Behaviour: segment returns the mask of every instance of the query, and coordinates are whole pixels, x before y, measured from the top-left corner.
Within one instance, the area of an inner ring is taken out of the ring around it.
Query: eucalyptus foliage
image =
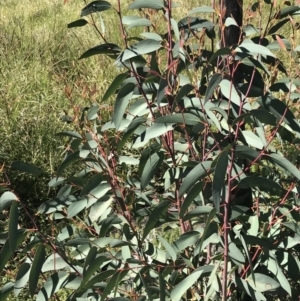
[[[300,135],[299,122],[290,106],[298,101],[300,83],[277,56],[279,50],[284,51],[296,62],[300,46],[296,46],[280,34],[281,28],[288,23],[295,32],[300,8],[289,4],[279,7],[268,1],[253,4],[252,11],[262,16],[262,8],[270,10],[269,18],[263,29],[247,23],[243,29],[244,35],[239,44],[229,48],[218,49],[218,8],[204,6],[195,8],[179,21],[174,16],[181,9],[170,0],[133,0],[128,7],[128,15],[123,15],[119,1],[114,5],[107,1],[92,1],[81,10],[81,18],[69,24],[69,28],[93,25],[102,41],[83,53],[80,59],[104,54],[120,72],[110,84],[102,98],[73,119],[74,130],[58,133],[58,137],[63,137],[67,145],[63,159],[55,177],[49,181],[49,187],[57,189],[57,197],[42,204],[34,216],[26,210],[26,201],[18,199],[17,192],[6,191],[0,198],[0,210],[9,217],[8,227],[1,234],[0,272],[9,271],[12,259],[16,265],[15,279],[3,284],[0,299],[5,300],[13,290],[15,297],[22,293],[39,301],[49,300],[53,296],[60,301],[58,290],[67,289],[69,300],[173,300],[285,300],[298,297],[300,274],[299,249],[300,236],[299,195],[300,172],[298,168],[299,157],[296,151],[287,156],[287,148],[297,151]],[[105,27],[116,26],[104,23],[101,16],[111,10],[119,16],[122,46],[106,40]],[[42,232],[36,222],[37,216],[45,216],[56,225],[51,234]],[[13,168],[38,175],[41,171],[31,164],[16,162]],[[114,106],[110,120],[104,119],[102,102],[112,98]],[[31,218],[32,229],[24,229],[19,220],[23,214]],[[237,26],[232,18],[227,18],[224,26]]]

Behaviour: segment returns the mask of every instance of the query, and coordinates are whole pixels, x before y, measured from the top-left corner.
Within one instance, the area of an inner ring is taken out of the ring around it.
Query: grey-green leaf
[[[201,270],[196,271],[191,274],[188,276],[178,284],[175,286],[171,293],[171,300],[174,301],[180,301],[183,294],[187,292],[190,287],[196,282],[201,275],[203,271]]]
[[[131,9],[137,9],[148,8],[152,9],[159,10],[163,8],[164,8],[164,2],[161,0],[146,0],[148,1],[142,0],[135,0],[130,4],[128,8]]]
[[[46,253],[45,248],[43,244],[40,244],[36,251],[30,272],[29,279],[29,292],[32,298],[35,294],[35,292],[37,287],[38,281],[42,268],[43,265],[45,261]]]
[[[120,126],[125,112],[129,102],[131,100],[134,90],[135,86],[136,85],[132,83],[128,83],[122,87],[119,92],[116,99],[114,109],[114,113],[112,118],[114,123],[116,127],[118,130]]]
[[[29,263],[25,262],[21,264],[21,265],[16,276],[15,282],[14,285],[14,293],[17,297],[21,291],[26,284],[27,284],[29,277],[31,265]]]
[[[143,169],[143,171],[141,177],[141,190],[145,189],[150,182],[153,177],[157,171],[161,166],[162,162],[163,163],[164,158],[164,154],[163,152],[159,152],[157,153],[153,153],[148,159]]]
[[[9,191],[7,191],[3,193],[0,198],[0,212],[1,212],[9,206],[14,201],[18,200],[18,197],[13,193]]]
[[[83,17],[91,14],[95,12],[99,12],[107,10],[111,8],[112,7],[110,3],[106,1],[102,0],[98,0],[100,1],[94,1],[85,6],[82,10],[81,13],[80,17]]]
[[[9,219],[9,223],[8,236],[10,244],[11,252],[14,253],[16,249],[17,245],[17,239],[19,216],[18,206],[18,202],[14,200],[10,209]]]
[[[81,19],[77,20],[68,24],[67,27],[68,28],[81,27],[87,25],[85,24],[89,24],[87,23],[89,22],[84,19]]]
[[[255,282],[254,279],[251,277],[250,276],[247,280],[251,287],[255,290],[259,292],[265,292],[271,290],[273,290],[279,287],[280,287],[279,283],[272,278],[266,275],[259,273],[254,273]]]
[[[107,90],[106,91],[103,97],[102,96],[102,101],[104,101],[108,99],[112,94],[114,94],[119,87],[126,78],[127,78],[128,74],[127,72],[119,74],[118,74],[111,83]]]
[[[213,172],[213,168],[212,170],[211,167],[212,161],[204,161],[195,166],[189,173],[185,179],[184,179],[180,188],[179,191],[180,196],[181,196],[191,188],[196,182],[200,180],[204,177],[208,175]]]
[[[42,174],[44,172],[39,168],[34,165],[34,164],[22,162],[20,161],[15,161],[11,164],[11,168],[21,172],[29,173],[30,174],[37,175],[37,176]]]
[[[220,213],[220,205],[221,201],[222,193],[224,193],[225,188],[225,184],[224,182],[227,170],[228,162],[228,151],[224,151],[218,156],[217,161],[215,167],[215,171],[213,180],[212,189],[212,196],[215,207],[218,213]]]

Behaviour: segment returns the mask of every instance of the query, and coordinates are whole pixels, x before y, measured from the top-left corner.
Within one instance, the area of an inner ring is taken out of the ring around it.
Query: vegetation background
[[[2,0],[0,6],[0,110],[0,134],[1,186],[2,192],[9,188],[18,192],[18,196],[26,202],[31,209],[36,208],[43,202],[55,195],[56,191],[49,190],[48,183],[50,178],[55,175],[57,168],[61,162],[65,149],[56,133],[70,128],[70,123],[84,107],[90,107],[94,102],[98,102],[116,75],[118,71],[111,67],[111,62],[104,56],[95,56],[87,60],[78,61],[79,56],[90,47],[99,43],[99,36],[87,27],[78,28],[74,30],[67,29],[66,24],[78,18],[80,9],[84,5],[83,1],[70,1],[57,0],[51,1],[41,0],[35,3],[29,0],[20,1],[12,0]],[[43,174],[39,176],[30,176],[15,171],[9,167],[12,161],[31,162],[43,170]],[[297,77],[299,73],[299,69],[293,58],[283,49],[276,54],[289,68],[290,75]],[[106,31],[107,39],[117,44],[121,44],[119,31],[114,31],[114,26],[107,26]],[[300,34],[297,30],[292,34],[287,24],[281,30],[282,34],[291,38],[297,46],[300,42]],[[190,10],[199,5],[198,1],[186,1],[179,1],[183,8],[178,14],[184,16]],[[106,119],[112,116],[112,99],[105,103],[101,103],[101,112]],[[109,11],[103,14],[104,24],[119,24],[116,15]],[[247,15],[247,7],[251,7],[252,3],[246,1],[244,5],[245,19],[254,23],[255,15]],[[3,283],[15,277],[13,269],[6,269],[6,274],[1,277]],[[286,156],[291,156],[299,150],[292,147],[285,151]],[[294,114],[298,115],[298,104],[294,105]],[[121,1],[125,9],[130,1]],[[210,5],[209,1],[201,1],[201,5]],[[21,296],[16,300],[27,300],[27,296]],[[45,219],[44,226],[49,228],[49,223]],[[261,20],[267,20],[267,12]],[[53,229],[56,224],[50,224]],[[60,296],[64,298],[64,291]],[[279,0],[277,5],[282,4]]]

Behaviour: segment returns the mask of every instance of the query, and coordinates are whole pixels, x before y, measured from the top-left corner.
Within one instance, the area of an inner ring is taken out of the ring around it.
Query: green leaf
[[[112,276],[115,272],[115,270],[107,270],[100,273],[91,279],[85,286],[85,287],[89,288],[93,286],[94,284],[99,283],[103,281],[107,281],[108,278]]]
[[[11,250],[12,253],[14,253],[16,249],[17,245],[17,241],[18,225],[19,219],[18,202],[14,200],[10,209],[9,222],[8,236]]]
[[[0,212],[1,212],[9,206],[13,201],[17,201],[18,199],[18,197],[13,193],[9,191],[7,191],[3,193],[0,198]]]
[[[112,94],[114,94],[119,87],[122,83],[127,77],[128,76],[128,72],[126,72],[124,73],[118,74],[111,83],[107,90],[106,91],[103,97],[102,96],[102,101],[104,101],[108,99]]]
[[[143,32],[145,33],[141,33],[140,35],[147,39],[157,40],[158,41],[162,41],[162,37],[156,33],[150,32]]]
[[[88,57],[100,54],[104,54],[116,56],[121,52],[121,48],[117,45],[112,43],[106,43],[94,47],[88,50],[81,55],[79,59],[88,58]]]
[[[300,11],[299,10],[299,6],[287,6],[289,7],[285,7],[282,9],[277,13],[276,12],[276,17],[277,19],[281,19],[286,17],[290,15],[291,16],[296,12]],[[288,18],[287,20],[289,20]]]
[[[172,124],[162,123],[154,123],[153,125],[148,128],[143,132],[140,135],[135,141],[132,147],[135,148],[143,147],[149,140],[160,136],[168,132],[173,130],[173,126]]]
[[[179,216],[180,218],[184,218],[183,217],[191,204],[199,195],[203,188],[205,184],[204,182],[198,182],[193,186],[187,194],[180,209]]]
[[[214,13],[215,11],[216,10],[212,7],[208,6],[203,6],[195,8],[188,12],[188,15],[190,15],[198,13]]]
[[[248,159],[252,161],[260,157],[260,153],[256,150],[250,147],[242,145],[237,145],[235,149],[235,153],[237,156],[238,157],[244,159]]]
[[[79,151],[76,151],[70,154],[70,155],[66,157],[59,167],[57,171],[57,176],[60,176],[66,168],[72,164],[74,162],[78,160],[79,160]]]
[[[282,192],[282,188],[281,185],[274,181],[270,179],[264,177],[254,176],[248,176],[244,178],[238,183],[238,187],[244,189],[256,187],[258,187],[262,189],[271,190],[271,191],[274,190],[278,192]]]
[[[155,122],[158,123],[167,123],[178,124],[195,125],[201,123],[199,122],[203,122],[198,116],[190,113],[174,113],[176,114],[162,116],[157,118]]]
[[[30,272],[31,266],[29,263],[25,262],[21,264],[21,265],[16,276],[16,278],[14,284],[14,293],[16,297],[17,297],[23,288],[27,283],[29,278],[29,274]]]
[[[155,228],[155,225],[159,220],[162,215],[164,215],[168,208],[170,204],[170,201],[164,201],[166,200],[162,201],[153,209],[145,226],[144,229],[142,240],[143,241],[147,236],[150,232],[152,230]]]
[[[89,109],[87,113],[87,118],[90,122],[91,121],[97,118],[98,117],[98,113],[100,108],[98,104],[93,104]]]
[[[118,151],[122,150],[122,149],[131,136],[141,124],[145,123],[148,120],[144,117],[138,117],[134,119],[133,119],[129,126],[128,126],[126,131],[123,136],[121,140],[119,141],[117,149]]]
[[[45,261],[46,255],[46,253],[45,248],[43,244],[40,244],[36,251],[35,255],[30,272],[29,279],[29,292],[32,298],[35,294],[35,293],[37,286],[42,267]]]
[[[121,53],[120,54],[118,58],[121,62],[124,62],[128,60],[137,56],[147,54],[155,51],[161,48],[161,42],[156,40],[148,39],[144,39],[134,44],[127,48]]]
[[[180,235],[179,239],[178,239],[172,244],[177,252],[180,252],[190,246],[196,245],[194,244],[199,240],[201,236],[201,233],[197,231],[191,231]]]
[[[159,152],[151,155],[144,166],[141,177],[141,190],[144,190],[150,182],[153,177],[161,166],[163,162],[164,158],[164,154],[163,152]]]
[[[215,90],[219,85],[221,82],[223,77],[222,76],[220,73],[214,73],[210,80],[208,84],[208,86],[206,90],[205,97],[205,102],[209,101],[211,98]]]
[[[81,27],[87,25],[85,24],[89,24],[87,23],[89,22],[84,19],[81,19],[77,20],[68,24],[67,27],[68,28]]]
[[[135,86],[136,85],[132,83],[128,83],[122,87],[119,92],[116,99],[114,107],[114,113],[112,119],[115,125],[117,130],[120,128],[121,123],[124,114],[129,102],[132,98]]]
[[[140,0],[135,0],[129,5],[128,9],[137,9],[148,8],[152,9],[159,10],[163,8],[164,8],[164,2],[161,0],[146,0],[148,1]]]
[[[229,248],[229,256],[236,265],[241,266],[245,263],[245,258],[243,254],[237,246],[231,241],[228,246]]]
[[[300,180],[300,173],[299,169],[288,160],[284,157],[276,153],[272,153],[264,156],[264,159],[266,159],[279,166],[287,171]]]
[[[266,47],[265,46],[254,43],[252,40],[244,40],[235,50],[238,54],[239,52],[246,53],[244,52],[251,54],[251,55],[260,54],[264,56],[270,56],[275,58],[275,55]]]
[[[159,240],[160,241],[167,252],[171,257],[174,262],[176,261],[177,255],[176,251],[173,248],[164,238],[159,235],[157,236]]]
[[[12,291],[14,287],[14,283],[12,282],[6,282],[2,287],[0,291],[0,299],[1,301],[5,301],[9,296],[9,295]]]
[[[68,281],[70,274],[64,271],[60,271],[51,275],[47,280],[43,287],[39,292],[37,296],[36,301],[46,301],[50,299],[57,291],[63,287],[65,287],[68,282]]]
[[[86,196],[85,196],[78,198],[75,203],[70,204],[69,208],[68,206],[68,211],[67,218],[71,218],[78,214],[80,212],[87,207],[88,201],[88,197]]]
[[[222,196],[222,192],[223,194],[225,190],[225,183],[224,183],[227,171],[228,161],[228,151],[222,151],[220,155],[218,156],[217,161],[215,166],[215,170],[212,187],[212,194],[213,202],[218,213],[220,213],[220,205]]]
[[[214,208],[210,206],[197,206],[197,207],[193,209],[186,214],[183,219],[184,221],[189,220],[194,217],[198,217],[202,215],[206,215],[210,213]]]
[[[107,10],[111,8],[112,7],[110,3],[106,1],[102,0],[98,0],[100,1],[94,1],[85,6],[82,10],[81,13],[80,17],[88,16],[89,15],[95,12],[99,12]]]
[[[231,49],[229,48],[221,48],[219,49],[214,53],[210,59],[210,63],[213,63],[214,61],[215,60],[220,56],[230,55],[231,53]]]
[[[124,277],[128,274],[129,270],[130,269],[125,269],[123,270],[118,270],[110,279],[107,283],[103,292],[101,296],[101,301],[107,300],[106,299],[106,297],[110,294],[113,289],[115,290],[115,295],[117,291],[119,283],[121,282]]]
[[[171,300],[174,301],[180,301],[183,294],[187,292],[191,287],[198,279],[201,275],[203,271],[201,270],[199,270],[194,272],[188,276],[178,284],[177,284],[171,292]]]
[[[242,131],[244,138],[249,146],[251,146],[261,150],[265,147],[265,145],[261,139],[255,134],[251,131],[250,131],[244,130],[246,131]]]
[[[11,164],[11,168],[21,172],[30,173],[28,174],[38,175],[38,176],[42,174],[43,172],[43,171],[34,165],[32,164],[19,161],[15,161]]]
[[[70,131],[64,131],[62,132],[56,133],[56,136],[62,136],[74,138],[82,139],[82,137],[78,132]]]
[[[261,102],[264,108],[268,111],[275,115],[277,117],[281,119],[287,124],[291,127],[291,129],[295,131],[299,136],[300,134],[300,128],[299,124],[297,120],[291,111],[283,102],[278,99],[275,98],[268,94],[264,96],[263,95]]]
[[[254,273],[255,283],[254,280],[252,277],[250,277],[246,279],[250,286],[255,290],[259,292],[265,292],[271,290],[273,290],[279,287],[280,287],[279,283],[272,278],[266,275],[259,273]]]
[[[48,257],[43,264],[41,271],[44,273],[44,272],[58,270],[69,266],[69,265],[61,256],[56,253],[49,255]]]
[[[177,94],[175,98],[175,101],[179,102],[183,97],[187,95],[192,91],[194,90],[194,86],[190,84],[185,84],[185,85],[181,87]]]
[[[275,33],[283,26],[288,22],[291,20],[287,19],[289,18],[285,19],[279,22],[270,28],[268,32],[268,35],[271,35]]]
[[[242,102],[241,96],[238,93],[233,83],[231,82],[227,79],[223,79],[220,83],[219,85],[221,90],[221,92],[223,95],[224,96],[237,105],[240,106]]]
[[[13,254],[11,251],[9,239],[7,239],[2,247],[0,255],[0,272],[2,271],[8,261],[13,255]],[[17,243],[16,248],[22,243],[23,243],[27,235],[27,231],[23,229],[19,229],[17,233],[17,240],[16,238]]]
[[[86,282],[91,277],[86,277],[86,273],[91,266],[93,265],[97,255],[97,248],[96,246],[92,246],[85,260],[84,266],[83,269],[83,282]]]
[[[190,189],[196,182],[200,180],[204,177],[208,175],[213,172],[213,168],[212,170],[211,167],[212,161],[204,161],[195,166],[189,173],[185,179],[183,181],[181,186],[179,190],[179,193],[180,197]]]
[[[151,26],[151,21],[148,19],[137,16],[124,16],[122,19],[122,23],[125,25],[127,25],[127,30],[137,27],[146,27]]]

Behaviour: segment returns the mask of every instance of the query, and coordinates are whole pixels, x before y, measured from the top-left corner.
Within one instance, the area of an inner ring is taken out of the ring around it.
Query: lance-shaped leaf
[[[203,121],[196,115],[189,113],[177,113],[175,114],[162,116],[156,119],[155,123],[166,123],[179,124],[194,125],[198,124]]]
[[[9,224],[8,235],[11,251],[13,254],[15,251],[17,246],[17,242],[18,224],[19,215],[18,206],[18,202],[16,201],[14,201],[10,209],[9,220]]]
[[[152,230],[155,228],[155,225],[158,221],[162,215],[164,215],[168,208],[170,204],[170,202],[165,200],[161,202],[152,210],[152,211],[144,228],[144,230],[142,240],[144,240],[150,232]]]
[[[179,301],[183,295],[183,294],[187,292],[190,287],[196,282],[203,272],[203,270],[197,270],[188,276],[178,284],[175,286],[171,293],[171,300],[174,301]]]
[[[80,17],[83,17],[91,14],[95,12],[99,12],[107,10],[111,8],[112,7],[110,3],[106,1],[102,0],[98,0],[100,1],[94,1],[90,3],[82,9]]]
[[[119,74],[118,74],[111,83],[107,90],[106,91],[103,97],[102,96],[102,101],[104,101],[108,99],[112,94],[114,94],[119,87],[126,78],[127,78],[128,74],[127,72]]]
[[[7,191],[3,193],[0,198],[0,212],[1,212],[9,206],[14,200],[18,200],[18,197],[13,193],[9,191]]]
[[[269,276],[259,273],[254,273],[255,282],[252,276],[246,279],[250,286],[255,290],[259,292],[265,292],[271,290],[273,290],[281,286],[280,285],[280,284],[272,278]]]
[[[208,84],[208,86],[206,90],[205,97],[205,102],[206,102],[211,99],[212,96],[215,90],[218,86],[222,80],[222,75],[219,73],[215,73],[211,78]]]
[[[149,39],[145,39],[143,40],[138,42],[125,49],[119,56],[117,60],[119,60],[122,62],[124,62],[134,57],[141,55],[150,53],[157,50],[161,47],[161,42],[156,40]]]
[[[219,85],[221,90],[221,93],[227,98],[234,103],[239,106],[241,105],[241,97],[238,93],[233,83],[231,82],[227,79],[223,79],[220,83]]]
[[[172,245],[169,244],[164,238],[159,235],[158,236],[159,241],[160,241],[167,252],[171,257],[174,262],[175,262],[177,257],[177,253],[176,252],[172,246]]]
[[[121,52],[121,48],[117,45],[112,43],[107,43],[105,44],[99,45],[92,48],[88,50],[81,55],[79,59],[88,58],[88,57],[100,54],[104,54],[116,56]]]
[[[15,161],[11,164],[11,168],[21,172],[29,173],[30,174],[37,175],[37,176],[42,174],[44,172],[39,168],[34,165],[34,164],[22,162],[20,161]]]
[[[158,10],[164,8],[164,2],[161,0],[146,0],[148,1],[142,0],[135,0],[130,4],[128,8],[131,9],[137,9],[148,8]]]
[[[12,291],[14,287],[14,283],[12,282],[8,282],[6,283],[1,287],[0,294],[0,299],[1,301],[5,301],[9,296],[9,295]]]
[[[57,270],[62,269],[69,266],[69,265],[61,256],[56,253],[49,255],[48,257],[43,264],[41,272],[42,271],[43,273],[49,271],[53,271]]]
[[[115,103],[114,109],[114,113],[112,118],[114,123],[116,127],[116,129],[119,129],[125,112],[129,102],[132,98],[133,92],[134,92],[135,84],[133,83],[128,83],[121,88],[117,96]]]
[[[180,196],[181,196],[189,190],[196,182],[200,180],[204,177],[208,175],[213,172],[213,168],[211,168],[212,161],[205,161],[200,163],[191,170],[187,176],[183,181],[179,191]]]
[[[46,253],[45,248],[43,244],[40,244],[36,251],[36,253],[33,261],[32,266],[29,277],[29,290],[31,297],[33,297],[35,293],[37,287],[38,281],[42,268],[43,265],[45,261]]]
[[[275,57],[275,55],[266,47],[265,46],[254,43],[252,40],[245,40],[234,50],[236,50],[238,54],[240,52],[245,53],[245,52],[250,54],[253,55],[260,54],[264,56],[268,56]]]
[[[238,187],[245,189],[249,188],[258,187],[264,190],[272,191],[273,190],[278,192],[282,192],[282,188],[281,185],[274,181],[270,179],[264,177],[254,176],[248,176],[244,178],[239,182]]]
[[[127,25],[127,30],[132,29],[130,28],[140,27],[144,27],[151,26],[151,21],[148,19],[136,16],[124,16],[122,19],[122,23],[125,25]]]
[[[188,15],[199,13],[214,13],[215,11],[215,9],[213,7],[209,6],[203,6],[195,8],[188,12]]]
[[[14,284],[14,293],[17,297],[21,291],[26,284],[27,284],[29,277],[31,266],[29,263],[25,262],[20,266],[20,267],[16,276],[16,278]]]
[[[66,168],[72,164],[74,162],[78,160],[79,160],[79,151],[75,151],[66,157],[59,167],[57,171],[57,176],[60,176]]]
[[[85,24],[89,24],[87,23],[89,22],[84,19],[81,19],[77,20],[68,24],[67,27],[68,28],[81,27],[87,25]]]
[[[157,153],[153,153],[148,159],[145,165],[144,166],[141,177],[141,190],[145,189],[150,182],[153,177],[157,171],[161,166],[162,162],[163,163],[164,158],[164,154],[163,152],[159,152]]]
[[[220,213],[220,204],[221,200],[222,192],[224,192],[225,187],[225,183],[224,183],[227,170],[228,162],[228,151],[224,151],[218,156],[217,161],[215,167],[215,171],[213,180],[212,191],[213,202],[218,213]]]

